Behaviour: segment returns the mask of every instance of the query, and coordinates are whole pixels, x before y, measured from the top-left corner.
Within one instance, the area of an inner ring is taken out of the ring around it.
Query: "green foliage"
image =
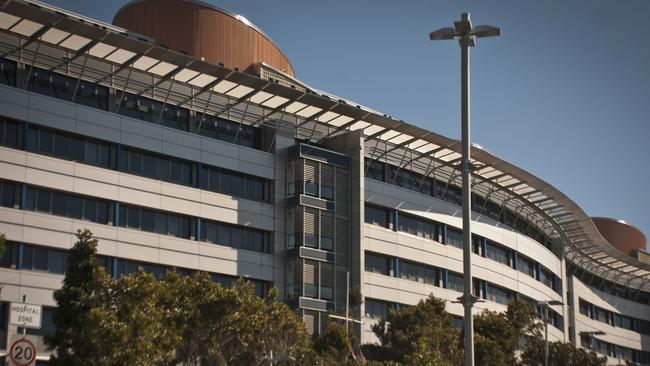
[[[275,357],[289,356],[298,364],[315,364],[320,361],[312,350],[301,319],[285,305],[277,301],[278,291],[273,290],[264,298],[256,297],[253,285],[241,280],[228,290],[212,281],[209,275],[201,272],[184,278],[173,272],[158,282],[153,276],[142,271],[114,280],[100,267],[95,257],[97,242],[88,230],[77,232],[78,240],[71,251],[63,287],[54,294],[58,307],[53,317],[58,330],[53,337],[47,339],[49,347],[56,351],[51,360],[52,365],[166,365],[171,364],[194,365],[259,365],[267,363],[272,352]]]
[[[345,364],[349,362],[349,357],[354,345],[357,343],[355,337],[347,332],[345,325],[340,324],[336,322],[330,322],[322,335],[314,336],[313,347],[322,359],[325,364]]]
[[[426,299],[420,301],[417,305],[389,311],[388,322],[382,320],[373,326],[373,330],[380,340],[383,347],[383,352],[369,352],[367,357],[379,361],[390,361],[414,365],[456,365],[462,362],[463,356],[459,340],[459,332],[453,325],[451,315],[445,311],[445,302],[430,296]],[[382,359],[375,358],[378,354]]]
[[[51,358],[50,365],[85,365],[89,364],[108,365],[108,361],[102,358],[106,351],[106,345],[99,331],[95,326],[93,310],[104,306],[108,302],[111,280],[101,268],[95,258],[97,243],[89,230],[79,230],[77,234],[77,240],[70,253],[66,275],[64,279],[62,288],[54,292],[54,298],[58,305],[53,319],[56,326],[56,331],[54,335],[46,340],[51,349],[56,349],[56,354]]]
[[[576,347],[569,343],[561,342],[549,342],[549,366],[602,366],[606,365],[607,361],[606,357],[599,357],[596,353]],[[521,365],[532,366],[543,364],[544,356],[544,341],[540,339],[532,343],[521,355]]]
[[[518,338],[515,329],[509,321],[505,313],[501,313],[485,310],[482,313],[474,317],[475,345],[475,362],[480,365],[491,366],[512,365],[516,364],[515,351],[518,347]]]

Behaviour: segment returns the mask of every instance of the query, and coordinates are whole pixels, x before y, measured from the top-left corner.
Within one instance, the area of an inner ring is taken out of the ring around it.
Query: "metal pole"
[[[544,317],[545,335],[545,339],[544,360],[544,366],[548,366],[549,359],[548,361],[549,354],[548,345],[548,305],[547,303],[544,307]]]
[[[473,320],[472,311],[473,302],[472,291],[471,257],[472,255],[471,230],[471,167],[470,158],[471,154],[470,131],[470,74],[469,51],[471,39],[471,35],[465,34],[460,38],[461,54],[461,113],[462,135],[462,182],[463,212],[463,239],[464,291],[464,323],[465,345],[465,366],[474,366]],[[470,21],[470,17],[469,13],[462,13],[462,20]]]
[[[350,282],[350,272],[346,270],[346,333],[349,334],[349,302]]]

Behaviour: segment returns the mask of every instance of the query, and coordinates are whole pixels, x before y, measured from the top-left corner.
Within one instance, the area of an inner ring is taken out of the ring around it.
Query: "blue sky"
[[[636,226],[650,236],[650,198],[645,189],[650,183],[650,142],[650,3],[646,0],[607,1],[597,0],[553,1],[438,1],[426,0],[392,1],[206,0],[220,7],[244,16],[267,33],[287,54],[299,79],[314,87],[354,101],[424,128],[455,138],[460,136],[459,48],[456,42],[429,42],[429,31],[452,25],[462,12],[470,12],[474,24],[489,24],[502,27],[501,38],[480,40],[472,52],[472,140],[504,159],[549,182],[577,202],[589,215],[621,218]],[[124,1],[46,0],[51,4],[108,22]]]

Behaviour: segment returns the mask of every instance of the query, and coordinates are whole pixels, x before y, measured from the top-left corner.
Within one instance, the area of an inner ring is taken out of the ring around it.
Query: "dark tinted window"
[[[194,219],[186,216],[143,208],[125,205],[120,205],[120,219],[118,225],[139,230],[188,239],[192,238],[192,227]]]
[[[26,201],[26,210],[35,210],[41,212],[49,213],[54,215],[86,220],[93,222],[104,224],[108,223],[110,205],[108,201],[103,200],[90,197],[86,197],[68,193],[33,187],[28,187]]]
[[[27,150],[37,153],[51,155],[62,159],[82,162],[88,164],[109,168],[113,167],[111,160],[112,151],[110,143],[102,142],[75,135],[65,133],[34,125],[29,125],[27,140]]]
[[[23,125],[15,121],[5,118],[0,117],[0,145],[16,148],[20,146],[20,131]]]
[[[201,135],[210,137],[219,140],[257,149],[260,149],[260,132],[258,128],[236,122],[234,122],[218,117],[197,113],[195,120],[195,128]]]
[[[219,168],[214,167],[202,166],[200,174],[201,176],[200,187],[207,190],[252,200],[261,201],[268,201],[269,193],[268,193],[270,184],[267,180],[260,178],[249,176]]]

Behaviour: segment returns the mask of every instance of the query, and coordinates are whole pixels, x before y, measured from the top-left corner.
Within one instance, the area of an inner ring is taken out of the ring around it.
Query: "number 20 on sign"
[[[10,349],[10,356],[11,364],[17,366],[31,366],[35,364],[36,354],[36,346],[29,340],[24,338],[16,340],[11,346]]]

